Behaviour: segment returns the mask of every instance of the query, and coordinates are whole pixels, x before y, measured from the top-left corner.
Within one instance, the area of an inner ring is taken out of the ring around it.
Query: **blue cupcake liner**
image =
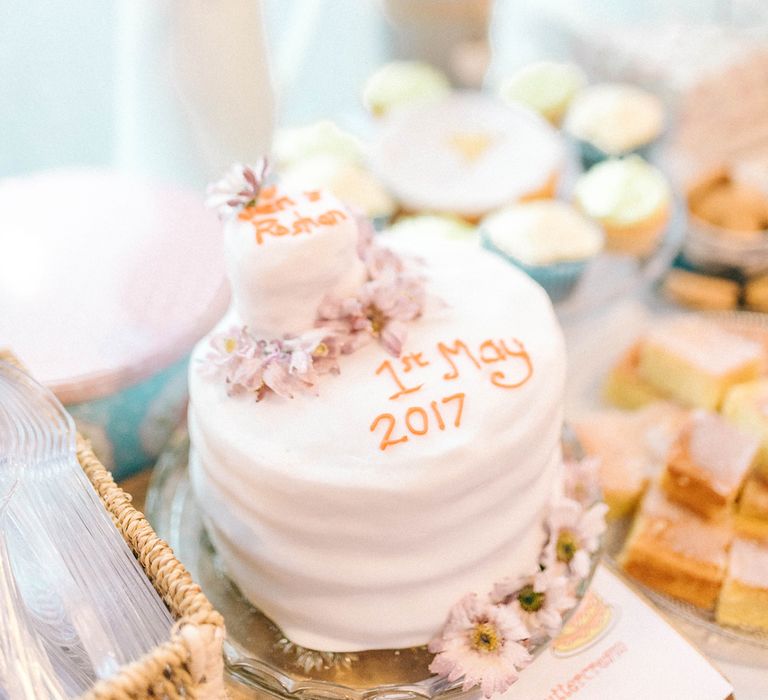
[[[509,255],[495,245],[486,232],[481,230],[481,239],[483,247],[496,254],[527,274],[545,290],[553,302],[559,302],[565,300],[574,290],[586,269],[589,259],[574,261],[566,261],[544,265],[528,265]]]
[[[590,142],[579,139],[574,139],[577,145],[581,162],[584,170],[588,170],[595,165],[611,158],[622,158],[626,156],[634,154],[639,155],[646,160],[650,159],[655,141],[643,145],[633,149],[616,154],[608,154]]]
[[[388,228],[391,224],[393,220],[393,214],[383,214],[372,217],[370,219],[376,232],[380,232]]]

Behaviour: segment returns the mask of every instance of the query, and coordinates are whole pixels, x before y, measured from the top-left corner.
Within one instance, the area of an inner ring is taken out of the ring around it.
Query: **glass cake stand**
[[[600,332],[595,331],[588,343],[579,343],[578,354],[581,358],[593,357],[591,362],[585,362],[574,370],[571,404],[568,415],[572,417],[582,412],[604,407],[601,390],[606,374],[626,348],[656,321],[666,316],[693,315],[720,323],[726,328],[758,334],[768,346],[768,314],[745,311],[692,311],[672,304],[651,289],[643,303],[641,314],[637,308],[618,312],[613,319],[602,319]],[[768,668],[768,634],[748,629],[721,625],[716,622],[713,612],[701,609],[658,592],[633,579],[628,579],[679,629],[708,656],[743,665]],[[631,517],[610,522],[604,543],[604,549],[607,562],[616,572],[622,572],[617,560],[631,525]]]
[[[158,535],[166,540],[214,606],[224,617],[227,630],[224,655],[228,686],[234,698],[264,698],[348,700],[420,700],[434,698],[465,698],[478,696],[477,690],[461,691],[461,680],[450,682],[429,673],[428,666],[433,657],[425,647],[346,653],[320,652],[303,648],[290,642],[276,625],[245,599],[233,582],[228,579],[206,533],[200,511],[193,496],[188,476],[189,441],[186,430],[180,430],[160,458],[153,475],[146,502],[146,512]],[[566,431],[564,441],[565,455],[577,459],[581,456],[573,435]],[[600,557],[600,551],[593,557],[591,571],[578,590],[579,600],[585,595]],[[594,484],[584,484],[585,498],[596,501],[597,494]],[[548,646],[547,642],[530,651],[535,657]]]

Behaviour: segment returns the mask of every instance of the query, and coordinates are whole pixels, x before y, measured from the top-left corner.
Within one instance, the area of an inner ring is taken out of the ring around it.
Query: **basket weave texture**
[[[223,618],[213,607],[183,565],[177,560],[168,544],[158,537],[143,514],[133,508],[131,496],[123,491],[94,454],[88,441],[78,434],[77,441],[77,458],[116,526],[175,620],[167,641],[155,648],[108,679],[98,682],[81,700],[138,700],[143,698],[199,700],[215,700],[226,697],[224,689],[222,648],[225,631]],[[22,366],[14,355],[0,348],[0,359]]]

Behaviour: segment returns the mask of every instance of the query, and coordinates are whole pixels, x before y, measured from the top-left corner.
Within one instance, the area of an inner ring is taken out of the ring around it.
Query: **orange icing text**
[[[407,433],[403,432],[399,437],[392,437],[398,421],[393,413],[384,413],[377,415],[370,427],[370,432],[375,432],[380,424],[384,424],[384,432],[378,447],[383,451],[392,446],[409,440],[409,436],[423,436],[429,431],[432,415],[438,428],[441,432],[446,429],[446,419],[441,411],[451,403],[455,412],[451,424],[456,428],[460,427],[466,393],[460,392],[440,399],[440,404],[436,401],[431,401],[429,407],[431,414],[422,406],[410,406],[404,414],[404,421]]]
[[[447,383],[457,380],[465,373],[484,372],[489,368],[488,379],[495,386],[504,390],[513,390],[521,387],[529,381],[533,374],[533,363],[524,345],[520,340],[513,338],[508,341],[487,339],[477,346],[470,347],[465,341],[458,339],[448,342],[438,342],[428,360],[424,352],[409,352],[396,360],[386,359],[375,369],[375,375],[384,379],[394,390],[387,398],[393,401],[416,394],[425,387],[425,382],[416,380],[410,375],[418,375],[419,370],[436,362],[442,365],[441,381]],[[440,399],[409,406],[404,413],[383,412],[376,416],[370,426],[370,432],[380,432],[379,448],[383,451],[397,444],[408,442],[411,438],[425,435],[432,429],[443,431],[450,427],[460,428],[466,397],[465,391],[446,394]]]

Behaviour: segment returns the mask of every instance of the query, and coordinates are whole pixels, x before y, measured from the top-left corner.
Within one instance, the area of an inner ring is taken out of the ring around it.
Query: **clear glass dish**
[[[228,579],[208,538],[188,480],[189,438],[185,430],[178,433],[158,462],[151,482],[146,504],[147,515],[159,535],[167,540],[212,603],[224,616],[228,634],[224,647],[227,681],[234,697],[250,698],[259,697],[354,700],[405,700],[476,697],[478,691],[461,692],[461,680],[453,682],[432,675],[427,668],[433,657],[425,647],[351,653],[318,652],[297,646],[284,637],[280,629],[243,597],[235,585]],[[564,453],[574,459],[580,458],[579,448],[571,434],[567,431],[564,438]],[[579,600],[585,594],[599,560],[600,551],[593,558],[591,570],[578,592]],[[585,484],[585,499],[594,500],[596,496],[594,484]],[[535,656],[548,647],[546,643],[531,651]]]
[[[683,252],[687,260],[694,266],[702,271],[717,274],[734,274],[747,277],[752,277],[768,271],[768,231],[750,232],[743,232],[726,229],[709,223],[689,213],[689,219],[683,247]]]
[[[768,633],[721,625],[715,619],[714,612],[700,609],[692,605],[658,592],[634,579],[630,579],[635,587],[643,593],[659,610],[672,619],[673,623],[692,642],[709,656],[748,666],[768,668]],[[631,519],[626,518],[610,523],[605,540],[605,558],[614,571],[621,572],[617,559],[631,526]]]
[[[617,314],[599,319],[600,328],[593,327],[588,339],[584,338],[572,350],[585,360],[579,365],[573,365],[569,379],[567,415],[573,418],[584,412],[606,408],[602,395],[603,382],[608,371],[631,344],[657,321],[664,317],[692,314],[721,323],[724,327],[748,333],[768,343],[768,314],[740,311],[696,312],[682,309],[658,295],[657,290],[649,290],[648,296],[641,305],[620,309]],[[715,620],[713,612],[700,609],[657,592],[635,580],[630,579],[635,587],[644,593],[671,621],[690,640],[709,656],[744,665],[768,668],[768,634],[742,628],[721,626]],[[617,560],[629,530],[631,519],[627,518],[610,522],[604,543],[605,558],[615,571],[622,572]]]

